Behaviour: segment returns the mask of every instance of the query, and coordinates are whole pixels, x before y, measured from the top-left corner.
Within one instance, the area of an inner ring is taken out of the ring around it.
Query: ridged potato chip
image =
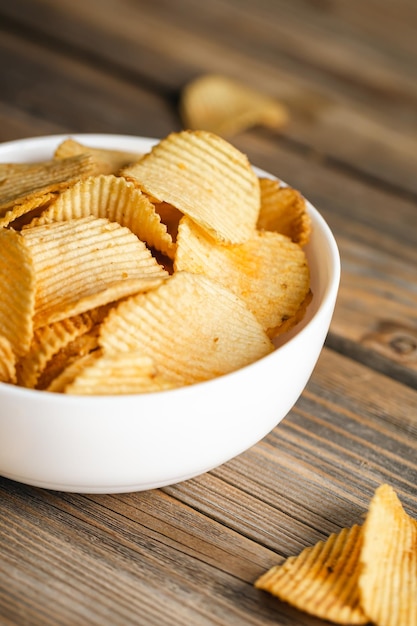
[[[12,383],[16,383],[16,357],[13,351],[10,341],[4,336],[0,335],[0,382]]]
[[[38,163],[28,164],[15,164],[4,177],[0,186],[0,227],[6,226],[15,219],[32,210],[45,204],[51,198],[50,194],[64,189],[81,178],[89,175],[93,172],[91,159],[88,155],[83,154],[60,160],[54,159]]]
[[[44,388],[45,383],[39,384],[39,379],[45,376],[45,371],[50,368],[51,360],[61,353],[60,361],[62,362],[62,351],[71,346],[75,349],[74,343],[76,339],[89,332],[100,318],[97,311],[89,311],[42,327],[35,330],[33,339],[29,351],[17,362],[17,380],[19,385],[29,388]],[[76,354],[80,353],[80,345],[76,344]],[[56,371],[57,365],[55,361],[54,370]],[[103,312],[101,317],[105,317]]]
[[[0,310],[0,334],[9,342],[14,353],[19,357],[29,350],[34,330],[33,318],[35,309],[36,279],[35,268],[32,257],[21,235],[13,230],[0,228],[0,283],[1,287]]]
[[[93,172],[95,175],[102,174],[118,174],[121,169],[137,161],[141,158],[141,154],[103,148],[96,148],[85,145],[69,137],[60,144],[55,151],[55,158],[60,159],[82,154],[88,154],[91,158],[93,165]]]
[[[370,621],[361,607],[357,582],[360,571],[359,559],[362,540],[362,528],[356,524],[350,529],[344,528],[339,534],[333,534],[324,542],[319,542],[314,546],[306,548],[297,556],[288,557],[282,565],[273,567],[255,581],[255,587],[264,590],[297,608],[314,616],[340,624],[366,624]]]
[[[175,253],[175,246],[167,230],[155,208],[146,195],[125,179],[111,175],[102,175],[85,178],[60,194],[58,198],[43,212],[41,216],[30,223],[29,227],[54,222],[89,216],[101,217],[129,228],[138,238],[172,258]]]
[[[197,275],[186,272],[176,272],[160,287],[149,293],[132,297],[121,303],[111,311],[101,326],[100,344],[108,355],[120,352],[139,351],[154,359],[158,370],[163,376],[185,385],[199,382],[231,372],[264,356],[272,351],[273,346],[254,316],[240,299],[217,283],[202,275]]]
[[[33,263],[36,280],[36,295],[33,321],[35,328],[78,314],[138,292],[154,288],[166,278],[167,272],[158,264],[145,245],[128,229],[106,219],[89,216],[68,221],[52,223],[22,230],[18,236],[22,239]]]
[[[221,245],[185,216],[180,223],[177,240],[177,251],[174,263],[174,270],[202,273],[226,287],[242,298],[270,336],[276,335],[281,324],[296,315],[309,292],[309,267],[303,250],[286,236],[271,232],[255,232],[248,241],[239,245]]]
[[[180,102],[180,112],[185,128],[194,129],[203,129],[224,136],[229,136],[256,125],[263,125],[275,128],[279,128],[286,124],[289,117],[287,108],[281,103],[271,97],[236,80],[218,74],[209,74],[200,77],[187,84],[182,92]]]
[[[136,182],[138,186],[154,199],[160,202],[167,202],[194,220],[220,240],[225,242],[240,243],[250,238],[255,229],[260,207],[260,194],[259,181],[245,155],[220,137],[204,131],[183,131],[178,133],[172,133],[162,140],[137,163],[123,170],[122,175]]]
[[[394,490],[388,485],[384,484],[377,489],[370,504],[363,529],[363,546],[360,557],[361,569],[359,584],[361,603],[365,612],[372,621],[379,626],[417,626],[417,522],[406,513]]]
[[[305,200],[299,192],[291,187],[284,186],[277,180],[266,178],[260,178],[261,200],[261,206],[257,225],[257,229],[278,232],[287,236],[293,241],[303,246],[307,243],[310,237],[311,229],[311,219],[308,213]]]
[[[158,392],[174,388],[175,384],[159,374],[152,359],[139,352],[127,352],[110,355],[106,355],[101,352],[95,352],[89,358],[84,360],[84,365],[67,385],[63,389],[64,393],[75,395],[111,395],[130,394]]]

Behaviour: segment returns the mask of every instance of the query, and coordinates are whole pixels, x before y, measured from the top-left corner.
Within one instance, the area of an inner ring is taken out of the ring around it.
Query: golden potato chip
[[[52,193],[41,194],[33,196],[27,200],[15,205],[4,213],[3,217],[0,218],[0,228],[8,226],[18,230],[21,228],[21,224],[26,216],[32,216],[35,211],[42,211],[56,196],[56,194]]]
[[[54,157],[60,159],[82,154],[88,154],[91,158],[94,167],[93,172],[95,175],[104,174],[117,174],[123,168],[137,161],[141,158],[142,154],[103,148],[96,148],[82,144],[72,138],[68,138],[61,143],[57,148]]]
[[[167,202],[194,220],[220,240],[227,242],[240,243],[248,239],[254,232],[258,217],[260,205],[260,194],[259,181],[246,156],[222,138],[204,131],[184,131],[177,133],[172,133],[160,142],[137,163],[123,170],[122,175],[137,182],[138,186],[154,199],[160,202]]]
[[[247,242],[237,245],[220,245],[210,236],[185,216],[180,223],[177,240],[177,251],[174,264],[174,271],[184,270],[195,273],[202,273],[226,287],[243,299],[270,336],[275,335],[280,325],[288,319],[296,315],[309,292],[309,270],[307,261],[303,250],[286,236],[271,232],[255,232]]]
[[[16,358],[11,345],[10,341],[4,336],[0,335],[0,382],[12,383],[16,383]]]
[[[266,591],[297,608],[314,616],[340,624],[367,624],[369,620],[360,605],[358,578],[360,571],[359,557],[362,543],[362,531],[360,526],[355,525],[351,529],[345,528],[338,534],[333,534],[324,542],[319,542],[314,546],[306,548],[297,556],[288,557],[282,565],[273,567],[255,581],[255,587]]]
[[[238,81],[216,74],[209,74],[198,78],[186,85],[181,94],[180,107],[180,112],[185,128],[207,130],[222,136],[229,136],[256,125],[263,125],[275,128],[279,128],[288,122],[288,110],[284,105],[271,97]]]
[[[26,247],[20,234],[10,229],[0,229],[0,283],[1,287],[0,310],[0,335],[8,340],[14,353],[18,356],[23,355],[30,347],[33,335],[33,316],[35,307],[36,280],[34,263],[29,251]]]
[[[178,231],[179,223],[183,215],[180,211],[171,205],[165,202],[155,202],[154,205],[155,210],[161,218],[162,223],[166,226],[167,230],[171,237],[175,243]]]
[[[70,361],[62,371],[57,374],[45,389],[47,391],[58,393],[63,393],[67,386],[72,383],[76,376],[83,372],[86,367],[95,362],[100,352],[96,350],[75,358]]]
[[[45,385],[38,385],[38,381],[44,372],[53,357],[69,346],[73,346],[76,339],[90,331],[96,323],[97,311],[87,312],[79,315],[59,321],[55,323],[36,329],[29,351],[17,362],[17,379],[20,386],[31,388],[41,388]],[[80,352],[79,345],[77,345],[77,353]]]
[[[290,187],[281,185],[279,181],[267,178],[260,178],[261,200],[261,207],[257,225],[258,229],[278,232],[287,236],[303,247],[308,241],[311,233],[311,219],[308,213],[306,201],[298,191]]]
[[[36,290],[35,309],[33,320],[36,328],[64,319],[138,292],[154,288],[167,277],[167,272],[158,264],[145,245],[128,229],[106,219],[90,216],[62,222],[56,222],[22,230],[19,235],[29,253],[33,263],[36,280]]]
[[[253,315],[239,298],[217,283],[202,275],[196,275],[186,272],[176,272],[154,291],[129,298],[111,311],[101,326],[100,344],[109,355],[124,351],[140,351],[146,356],[153,358],[160,374],[180,384],[191,384],[228,373],[261,358],[273,350],[272,344]]]
[[[128,352],[111,355],[106,355],[96,351],[94,357],[85,361],[83,369],[76,374],[71,382],[64,387],[63,392],[68,394],[81,395],[112,395],[146,393],[168,390],[178,385],[158,374],[157,370],[153,361],[150,357],[143,356],[142,352]]]
[[[379,626],[417,626],[417,522],[406,513],[394,490],[385,483],[377,489],[370,504],[363,530],[363,545],[360,557],[361,571],[359,582],[360,595],[362,607],[370,619]]]
[[[78,359],[94,352],[99,348],[98,343],[98,333],[99,327],[98,325],[86,333],[79,336],[69,343],[63,346],[47,363],[39,377],[36,385],[36,389],[44,390],[49,388],[52,382],[56,379]]]
[[[146,195],[125,179],[116,177],[112,175],[101,175],[86,178],[60,194],[59,196],[40,217],[34,220],[28,227],[54,222],[84,217],[91,215],[104,218],[129,228],[138,238],[172,258],[175,253],[175,246],[167,230],[155,208]]]
[[[0,189],[0,226],[4,226],[23,214],[45,203],[45,195],[64,189],[81,178],[92,173],[91,158],[87,155],[78,155],[66,159],[58,160],[54,159],[44,162],[28,164],[17,164],[1,182]]]

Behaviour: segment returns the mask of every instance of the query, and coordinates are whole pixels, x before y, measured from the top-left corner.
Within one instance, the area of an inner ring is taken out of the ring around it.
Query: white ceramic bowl
[[[320,353],[330,325],[339,286],[340,262],[337,246],[331,231],[319,213],[309,204],[313,228],[312,238],[306,249],[311,270],[311,285],[314,296],[303,322],[282,340],[276,351],[262,359],[233,373],[214,380],[175,390],[149,394],[124,396],[78,397],[24,389],[0,382],[0,474],[20,482],[55,490],[96,493],[112,493],[145,490],[179,482],[205,472],[229,460],[249,448],[269,433],[287,414],[298,399],[310,377]],[[10,162],[48,159],[66,135],[27,139],[0,144],[0,162]],[[139,152],[148,152],[154,141],[125,135],[71,135],[87,145]]]

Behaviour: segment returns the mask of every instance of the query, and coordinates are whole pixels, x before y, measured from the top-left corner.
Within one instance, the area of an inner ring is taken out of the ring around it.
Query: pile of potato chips
[[[372,623],[378,626],[417,626],[417,522],[406,513],[394,490],[388,485],[384,484],[377,488],[370,504],[364,524],[343,529],[339,534],[333,534],[325,541],[305,549],[297,556],[290,557],[281,564],[272,568],[256,580],[255,586],[312,615],[339,624],[365,624]]]
[[[154,392],[200,382],[234,371],[270,353],[274,349],[273,338],[300,322],[311,298],[309,268],[303,247],[309,240],[311,225],[305,201],[298,191],[257,175],[245,155],[221,137],[206,131],[185,131],[169,134],[144,155],[86,146],[69,138],[60,144],[48,162],[0,164],[0,279],[2,287],[0,306],[0,381],[35,389],[76,394],[112,394]]]

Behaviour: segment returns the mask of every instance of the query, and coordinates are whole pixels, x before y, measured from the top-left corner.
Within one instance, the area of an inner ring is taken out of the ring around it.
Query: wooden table
[[[416,43],[417,5],[413,0],[180,0],[0,0],[0,141],[53,133],[102,132],[161,137],[182,127],[177,105],[182,86],[200,74],[215,72],[236,78],[286,103],[291,119],[281,131],[255,127],[230,138],[254,163],[294,185],[318,207],[335,233],[343,262],[340,294],[326,344],[305,392],[285,420],[260,443],[218,469],[183,483],[152,491],[118,495],[81,495],[48,491],[0,479],[0,624],[24,626],[95,625],[314,625],[322,623],[255,589],[252,582],[266,569],[345,526],[361,521],[376,486],[386,481],[394,487],[408,512],[417,518],[417,47]]]

